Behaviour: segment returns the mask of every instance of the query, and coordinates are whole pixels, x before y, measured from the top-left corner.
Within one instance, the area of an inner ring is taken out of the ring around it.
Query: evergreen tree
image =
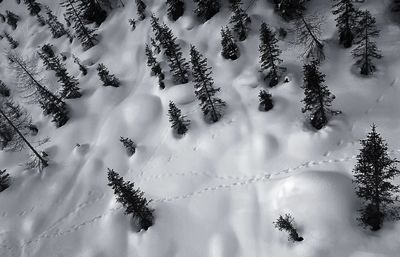
[[[55,55],[50,44],[45,44],[38,53],[39,57],[41,58],[47,69],[54,70],[55,74],[62,86],[62,89],[59,95],[63,98],[77,98],[81,97],[81,93],[79,91],[78,82],[76,78],[68,74],[65,65],[61,61],[59,57]]]
[[[19,44],[9,33],[5,32],[4,33],[4,37],[6,38],[10,45],[11,49],[13,49],[17,48]]]
[[[142,21],[143,20],[146,18],[146,12],[145,14],[146,10],[145,10],[146,8],[146,4],[141,0],[135,0],[137,8],[138,20]]]
[[[167,14],[170,20],[175,21],[177,20],[183,15],[185,7],[184,2],[181,0],[168,0],[166,1],[167,5]]]
[[[136,28],[136,20],[134,19],[128,19],[128,21],[131,27],[131,29],[133,32]]]
[[[18,55],[14,53],[8,53],[7,58],[9,59],[11,68],[16,71],[19,83],[19,87],[27,94],[26,98],[31,98],[30,102],[39,103],[45,114],[47,115],[51,114],[53,118],[52,122],[53,121],[56,125],[56,127],[61,127],[69,120],[67,107],[64,101],[54,94],[51,91],[41,84],[40,80],[37,78],[39,74],[35,68],[30,64],[24,60]]]
[[[87,68],[82,64],[81,63],[79,59],[79,58],[74,55],[73,54],[74,63],[75,63],[79,66],[79,70],[81,71],[83,76],[86,76],[88,71],[87,72]]]
[[[76,6],[82,21],[85,23],[91,23],[95,22],[98,26],[99,25],[105,20],[107,16],[107,11],[103,10],[98,0],[74,0],[72,1],[76,3]]]
[[[260,108],[260,109],[264,111],[268,111],[272,109],[273,108],[273,104],[272,95],[265,90],[261,90],[259,94]]]
[[[65,7],[66,9],[66,18],[74,23],[73,27],[76,33],[76,35],[81,42],[84,49],[87,49],[93,47],[97,42],[96,36],[97,36],[94,32],[94,30],[86,26],[85,27],[84,19],[83,19],[81,14],[77,8],[78,6],[78,1],[80,0],[63,0],[63,2],[61,2],[61,6]]]
[[[219,92],[221,88],[214,88],[213,86],[214,82],[211,76],[212,73],[211,68],[207,67],[207,58],[203,58],[202,56],[194,46],[191,46],[190,52],[194,83],[195,93],[200,102],[201,110],[202,108],[203,113],[207,120],[211,120],[213,122],[217,122],[222,116],[222,110],[227,104],[219,98],[215,97],[215,94]]]
[[[233,30],[237,37],[239,41],[242,41],[246,39],[248,34],[249,28],[249,24],[251,23],[251,19],[250,18],[247,14],[242,8],[242,4],[240,0],[235,2],[231,5],[231,7],[233,14],[230,19],[229,23],[233,26]]]
[[[2,170],[0,170],[0,192],[4,191],[6,189],[10,186],[10,179],[9,175],[6,171],[6,169]]]
[[[362,148],[357,156],[357,163],[353,171],[355,179],[353,181],[356,185],[356,195],[364,201],[362,209],[359,210],[360,214],[359,219],[364,226],[370,226],[371,230],[375,231],[381,228],[384,218],[391,214],[397,214],[388,207],[395,202],[395,195],[400,192],[399,187],[392,183],[394,178],[400,174],[396,164],[399,162],[394,158],[390,158],[388,154],[388,146],[377,131],[375,125],[372,125],[372,131],[367,135],[367,139],[361,141]]]
[[[329,118],[331,103],[336,96],[332,95],[326,85],[324,85],[325,79],[325,75],[320,72],[316,63],[314,62],[309,64],[305,64],[303,69],[304,71],[304,82],[303,86],[305,97],[302,101],[304,104],[302,111],[303,113],[307,112],[310,116],[311,123],[313,127],[319,130],[327,124]]]
[[[127,138],[120,137],[120,141],[123,145],[125,148],[127,152],[128,156],[132,156],[136,151],[136,145],[131,139]]]
[[[50,29],[50,30],[52,34],[53,38],[59,38],[63,36],[63,35],[67,35],[69,38],[71,43],[73,39],[69,32],[64,26],[60,21],[59,23],[57,16],[54,15],[51,10],[48,6],[45,6],[45,11],[47,15],[46,23]]]
[[[10,95],[10,91],[9,89],[4,82],[0,80],[0,96],[5,97],[9,97]]]
[[[159,85],[160,89],[164,89],[165,87],[164,83],[163,81],[165,77],[163,73],[160,65],[157,61],[153,54],[153,52],[148,44],[146,44],[145,50],[147,58],[147,66],[150,67],[151,67],[151,75],[157,76],[159,80]]]
[[[20,17],[14,13],[8,10],[6,10],[6,21],[8,25],[10,25],[13,30],[15,30],[17,28],[17,24],[20,19]]]
[[[226,59],[236,60],[239,56],[240,52],[238,47],[235,41],[229,28],[227,26],[224,30],[224,28],[221,29],[221,34],[222,40],[221,38],[222,52],[222,56]]]
[[[304,7],[306,0],[274,0],[275,6],[275,8],[278,12],[285,20],[289,20],[296,19],[302,16],[302,15],[306,8]]]
[[[153,40],[155,39],[151,37],[151,39],[150,37],[152,48],[153,46],[154,52],[155,54],[159,54],[161,52],[160,45],[155,42],[157,41]]]
[[[285,214],[284,216],[280,215],[278,219],[274,222],[273,223],[277,229],[278,229],[281,231],[287,231],[289,234],[288,240],[291,241],[303,241],[303,237],[300,237],[298,234],[297,230],[294,225],[294,218],[289,214]]]
[[[216,14],[219,12],[221,6],[220,5],[219,0],[193,0],[196,4],[197,6],[194,11],[197,16],[202,19],[206,20],[206,21],[210,19]]]
[[[169,116],[169,120],[171,123],[171,127],[180,135],[184,135],[188,131],[188,127],[191,121],[186,119],[186,116],[182,115],[181,111],[171,100],[169,103],[169,108],[168,112]]]
[[[114,191],[117,201],[122,204],[125,208],[125,215],[131,215],[138,221],[140,228],[146,230],[154,224],[153,210],[148,207],[150,202],[144,197],[144,193],[139,189],[134,189],[134,183],[129,181],[125,182],[123,178],[117,173],[113,169],[108,169],[108,184]]]
[[[115,77],[115,75],[109,73],[108,69],[106,68],[104,64],[100,63],[97,68],[99,79],[103,82],[103,86],[106,86],[119,87],[120,83],[119,79]]]
[[[27,7],[29,11],[31,16],[33,16],[38,15],[41,10],[40,4],[35,1],[37,0],[24,0],[24,3]]]
[[[360,67],[360,73],[363,75],[369,75],[373,73],[376,69],[375,65],[373,64],[372,59],[380,59],[382,56],[376,44],[372,39],[379,37],[379,31],[376,27],[376,21],[367,10],[360,13],[361,18],[357,27],[355,31],[356,36],[354,41],[357,46],[352,52],[353,56],[356,60],[355,64]]]
[[[36,18],[40,26],[45,26],[46,24],[46,22],[43,16],[39,14],[38,15],[37,13]]]
[[[339,43],[343,45],[346,49],[352,46],[354,38],[354,34],[353,32],[356,25],[357,19],[356,21],[358,10],[356,10],[353,4],[352,0],[333,0],[336,2],[333,6],[333,11],[332,11],[334,15],[338,15],[335,20],[337,22],[336,27],[338,27],[339,33]]]
[[[399,12],[400,10],[400,0],[392,0],[392,11],[395,12]]]
[[[269,86],[272,87],[278,84],[279,79],[286,68],[279,66],[283,62],[279,57],[282,51],[279,49],[277,44],[278,40],[275,35],[266,23],[262,23],[260,31],[260,43],[259,47],[260,57],[261,71],[268,70],[268,72],[265,78],[271,79],[270,80]]]

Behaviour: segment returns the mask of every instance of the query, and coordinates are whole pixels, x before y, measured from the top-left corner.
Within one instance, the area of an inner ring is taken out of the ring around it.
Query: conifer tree
[[[10,91],[9,89],[4,82],[0,80],[0,96],[5,97],[9,97],[10,95]]]
[[[17,24],[20,19],[20,17],[14,13],[8,10],[6,10],[6,21],[8,25],[10,25],[13,30],[15,30],[17,28]]]
[[[215,94],[219,92],[221,88],[214,88],[213,86],[214,82],[211,76],[212,73],[211,68],[207,67],[207,58],[203,58],[197,49],[193,46],[191,46],[190,52],[194,83],[195,91],[196,96],[200,102],[201,108],[206,119],[216,123],[222,116],[223,109],[227,104],[219,98],[215,97]]]
[[[152,51],[156,54],[160,54],[161,50],[160,45],[156,43],[155,39],[151,37],[150,40],[151,40],[151,44],[154,50]]]
[[[19,83],[19,87],[25,92],[26,98],[30,98],[30,102],[39,103],[45,114],[47,115],[51,114],[56,127],[61,127],[69,120],[67,107],[64,101],[60,98],[54,94],[47,88],[41,84],[40,80],[37,78],[39,74],[33,65],[22,59],[18,54],[9,52],[7,56],[10,62],[10,68],[16,71],[16,72]]]
[[[136,20],[134,19],[130,19],[132,18],[128,19],[128,21],[131,27],[131,29],[133,32],[136,28]]]
[[[52,34],[53,38],[59,38],[63,36],[63,35],[67,35],[69,38],[71,43],[72,41],[72,35],[71,37],[70,33],[58,19],[57,16],[54,15],[51,10],[48,6],[45,6],[45,11],[47,15],[46,23],[50,29],[50,30]]]
[[[263,71],[268,70],[268,72],[264,79],[270,79],[269,86],[272,87],[278,84],[278,82],[282,74],[285,70],[287,69],[279,65],[283,62],[279,57],[282,51],[279,49],[277,44],[278,40],[275,35],[266,23],[262,23],[260,31],[260,43],[259,47],[260,57],[261,70]]]
[[[65,65],[61,61],[59,57],[55,55],[50,44],[45,44],[38,53],[39,57],[41,58],[47,69],[54,70],[55,74],[62,86],[62,89],[59,95],[63,98],[71,99],[73,98],[77,98],[81,97],[81,93],[79,91],[78,82],[76,78],[68,74]]]
[[[39,14],[38,15],[37,13],[36,18],[40,26],[45,26],[46,24],[46,22],[43,16]]]
[[[99,25],[105,20],[107,16],[107,11],[103,10],[98,0],[73,0],[76,4],[76,6],[82,21],[85,23],[91,23],[95,22],[98,26]]]
[[[143,192],[139,189],[134,188],[134,183],[129,181],[125,182],[123,178],[117,173],[113,169],[108,169],[108,184],[114,191],[115,196],[118,202],[122,204],[125,208],[125,215],[132,215],[134,219],[136,219],[140,228],[146,230],[154,224],[154,220],[153,211],[149,206],[150,201],[145,198]]]
[[[4,170],[0,170],[0,192],[4,191],[6,189],[10,186],[10,179],[9,175],[6,170],[5,168]]]
[[[5,32],[4,33],[4,37],[6,38],[10,45],[11,49],[13,49],[17,48],[19,44],[9,33]]]
[[[40,4],[35,1],[37,0],[24,0],[24,4],[26,5],[28,10],[29,10],[31,16],[33,16],[38,15],[41,10]]]
[[[74,23],[73,27],[75,31],[76,35],[81,42],[84,49],[87,49],[93,47],[97,42],[96,36],[94,29],[92,29],[86,26],[82,17],[82,15],[79,11],[78,6],[78,1],[80,0],[63,0],[63,2],[61,2],[61,6],[65,7],[66,11],[66,18]]]
[[[376,21],[374,17],[368,11],[364,11],[360,13],[361,18],[355,30],[356,36],[354,42],[357,46],[352,52],[353,56],[356,60],[355,64],[360,67],[360,73],[363,75],[370,75],[377,69],[373,63],[373,59],[380,59],[382,56],[376,44],[373,40],[379,36],[379,31],[376,27]]]
[[[260,110],[267,111],[271,110],[273,107],[272,95],[267,91],[265,90],[261,90],[259,94],[260,108]]]
[[[372,129],[365,140],[361,140],[362,148],[357,156],[357,163],[353,171],[355,179],[353,181],[356,185],[356,195],[363,200],[363,207],[359,210],[360,214],[359,221],[365,226],[369,226],[371,230],[375,231],[381,228],[384,218],[391,215],[397,216],[396,212],[389,207],[395,202],[396,196],[400,191],[398,186],[393,184],[394,178],[400,175],[400,171],[397,167],[398,160],[391,158],[388,154],[388,146],[377,131],[375,125],[372,125]]]
[[[336,26],[339,31],[339,43],[343,45],[346,49],[352,46],[354,38],[354,27],[356,26],[357,18],[357,14],[359,11],[355,9],[354,5],[352,0],[334,0],[335,2],[332,13],[335,15],[338,15],[335,20],[337,22]]]
[[[135,0],[137,8],[138,20],[142,21],[143,20],[146,18],[146,7],[147,7],[145,3],[141,0]]]
[[[109,73],[108,69],[107,69],[103,63],[99,63],[97,68],[99,79],[103,82],[103,86],[106,86],[119,87],[120,83],[119,79],[115,77],[115,75]]]
[[[177,20],[183,15],[185,7],[184,4],[185,3],[181,0],[168,0],[166,1],[167,5],[167,14],[170,20],[175,21]]]
[[[309,64],[305,64],[303,68],[304,74],[304,82],[303,86],[305,97],[302,101],[304,104],[302,111],[304,113],[309,113],[312,126],[319,130],[327,124],[329,116],[332,113],[330,109],[333,99],[335,99],[335,96],[331,94],[329,90],[325,84],[324,86],[325,79],[325,75],[320,72],[316,63],[313,62]]]
[[[240,52],[238,47],[235,41],[229,28],[227,26],[224,30],[224,28],[221,29],[221,34],[222,40],[221,38],[222,51],[221,55],[226,59],[236,60],[239,56]]]
[[[296,19],[302,16],[302,15],[306,8],[305,9],[305,4],[306,0],[274,0],[275,4],[275,8],[278,12],[285,20],[289,20]]]
[[[392,11],[395,12],[399,12],[400,10],[400,0],[392,0]]]
[[[193,0],[196,4],[197,5],[194,11],[196,15],[200,18],[205,20],[206,21],[210,19],[216,14],[219,12],[221,6],[220,5],[219,0]]]
[[[186,119],[186,116],[182,115],[181,111],[171,100],[169,103],[169,108],[168,112],[169,116],[169,120],[171,123],[171,127],[175,130],[177,134],[182,135],[186,134],[187,130],[188,132],[188,127],[191,121]]]
[[[165,87],[165,86],[163,81],[165,77],[163,73],[159,61],[158,63],[155,57],[154,58],[153,52],[148,44],[146,44],[145,50],[147,58],[147,66],[150,67],[151,67],[151,75],[157,76],[159,80],[159,85],[160,89],[164,89]]]
[[[74,63],[75,63],[79,66],[79,70],[81,71],[83,76],[86,76],[88,71],[87,72],[87,68],[82,64],[81,63],[78,57],[74,55],[73,54]]]
[[[286,231],[289,233],[288,240],[291,241],[303,241],[304,239],[298,235],[297,229],[295,227],[294,222],[294,218],[289,214],[285,214],[284,216],[280,215],[278,219],[274,222],[275,227],[281,231]]]
[[[128,156],[132,156],[136,151],[136,145],[130,138],[126,138],[120,137],[120,141],[123,145],[125,148],[128,155]]]
[[[237,37],[239,41],[242,41],[246,39],[248,34],[249,28],[249,24],[251,23],[251,19],[250,18],[247,14],[242,8],[242,4],[240,0],[238,0],[231,5],[231,7],[233,14],[231,17],[229,22],[232,26],[232,28]]]

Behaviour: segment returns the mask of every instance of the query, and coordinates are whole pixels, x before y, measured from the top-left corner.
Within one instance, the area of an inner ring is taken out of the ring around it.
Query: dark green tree
[[[296,19],[302,16],[303,12],[306,10],[305,5],[306,0],[274,0],[275,6],[276,11],[286,20],[289,20]]]
[[[169,120],[171,124],[171,127],[175,130],[177,134],[182,135],[186,134],[188,130],[188,127],[190,123],[190,120],[186,119],[186,116],[182,115],[181,111],[171,100],[169,103],[169,108],[168,112],[169,116]]]
[[[135,0],[137,8],[138,20],[140,20],[140,21],[145,19],[146,17],[146,7],[147,7],[145,3],[141,0]]]
[[[242,8],[242,4],[240,0],[233,3],[232,2],[231,9],[233,13],[231,17],[229,22],[232,26],[233,31],[239,41],[242,41],[246,39],[249,31],[249,26],[251,22],[250,18],[247,14]]]
[[[125,182],[123,178],[117,173],[113,169],[108,169],[108,185],[114,190],[114,194],[118,202],[122,204],[125,208],[125,215],[132,215],[134,219],[136,219],[140,228],[146,230],[154,224],[154,220],[153,211],[149,206],[150,201],[145,198],[143,192],[139,189],[134,189],[134,183],[129,181]]]
[[[59,38],[65,35],[67,35],[69,38],[71,43],[73,39],[70,33],[58,19],[57,16],[54,15],[51,10],[48,6],[45,6],[45,11],[47,15],[47,19],[45,21],[48,26],[49,27],[52,34],[53,38]]]
[[[236,60],[239,56],[240,52],[238,47],[235,41],[229,28],[227,26],[225,29],[221,27],[221,34],[222,40],[221,38],[222,51],[221,55],[226,59]]]
[[[87,72],[87,68],[82,64],[81,63],[78,57],[74,55],[73,54],[74,63],[76,63],[78,65],[79,69],[82,73],[83,76],[86,76],[88,71]]]
[[[396,196],[400,191],[398,186],[393,184],[394,178],[400,174],[400,172],[397,166],[398,161],[388,155],[388,146],[377,131],[375,125],[372,125],[372,131],[368,134],[366,139],[361,140],[361,147],[360,152],[357,156],[357,163],[353,171],[354,177],[353,183],[356,184],[356,195],[363,200],[363,207],[359,210],[360,214],[359,221],[365,226],[369,226],[371,230],[375,231],[381,228],[384,218],[391,215],[397,216],[397,213],[389,207],[396,201]]]
[[[0,80],[0,96],[3,97],[9,97],[10,95],[10,90],[3,81]]]
[[[197,16],[202,19],[206,21],[210,19],[216,14],[219,12],[221,6],[219,0],[192,0],[196,3],[196,7],[194,11]]]
[[[99,79],[103,82],[103,86],[107,86],[118,87],[120,86],[120,82],[118,78],[115,77],[115,75],[109,73],[108,69],[106,68],[104,64],[100,63],[97,68]]]
[[[136,144],[129,138],[120,137],[120,141],[123,145],[126,150],[126,151],[128,155],[129,156],[133,156],[131,155],[135,154],[136,150]]]
[[[183,15],[185,7],[184,2],[181,0],[167,0],[167,14],[170,20],[175,21],[177,20]]]
[[[303,86],[305,97],[302,101],[304,104],[302,111],[304,113],[308,113],[310,117],[311,123],[314,128],[319,130],[327,124],[329,116],[332,112],[330,109],[332,101],[335,99],[335,96],[331,94],[329,90],[325,84],[324,86],[325,79],[325,75],[320,72],[316,63],[313,62],[309,64],[305,64],[303,68],[304,76],[304,82]]]
[[[376,26],[376,22],[375,18],[371,15],[369,11],[363,11],[360,15],[360,20],[355,30],[355,34],[356,36],[354,42],[357,46],[352,52],[353,56],[356,60],[355,64],[360,68],[360,73],[363,75],[370,75],[377,69],[373,63],[373,59],[380,59],[382,56],[379,49],[373,39],[379,37],[379,31]]]
[[[356,26],[357,18],[357,13],[359,12],[354,6],[352,0],[334,0],[335,2],[333,6],[333,14],[337,16],[335,20],[337,22],[336,26],[339,32],[339,43],[343,45],[346,49],[352,46],[354,38],[354,27]]]
[[[152,50],[148,44],[146,44],[145,51],[147,58],[147,66],[150,67],[151,67],[151,75],[157,76],[159,80],[159,85],[160,89],[164,89],[165,87],[164,82],[163,82],[165,77],[163,73],[159,62],[155,58]]]
[[[6,170],[5,168],[4,170],[0,170],[0,192],[4,191],[6,189],[10,186],[10,179],[9,175]]]
[[[8,10],[6,10],[6,21],[8,25],[10,25],[13,30],[15,30],[17,28],[17,24],[20,19],[20,17],[14,13]]]
[[[260,43],[259,47],[260,57],[261,70],[263,71],[267,70],[268,72],[264,79],[270,79],[269,86],[272,87],[278,84],[280,78],[282,73],[287,69],[279,65],[283,62],[279,57],[282,51],[279,48],[277,44],[278,40],[275,35],[266,23],[262,23],[260,31]]]
[[[272,96],[269,92],[265,90],[261,90],[259,94],[259,98],[260,104],[259,106],[260,110],[264,111],[268,111],[272,109],[273,107],[273,103]]]
[[[28,10],[29,10],[31,16],[33,16],[38,15],[41,10],[40,4],[34,0],[24,0],[24,4],[26,5]]]
[[[77,9],[80,15],[81,19],[84,23],[91,23],[95,22],[98,26],[99,25],[105,20],[107,16],[107,12],[104,10],[102,8],[99,0],[73,0],[76,4]]]
[[[295,228],[294,219],[290,214],[285,214],[284,216],[280,215],[278,219],[274,222],[273,223],[277,229],[278,229],[281,231],[285,231],[289,233],[288,240],[291,241],[303,241],[304,239],[298,235],[297,229]]]
[[[4,36],[7,40],[11,48],[12,49],[13,49],[17,48],[19,44],[9,33],[5,32],[4,31]]]
[[[191,46],[190,52],[194,83],[195,91],[196,96],[200,102],[201,108],[206,119],[216,123],[222,116],[222,112],[226,104],[225,102],[215,96],[215,94],[219,92],[221,88],[213,88],[214,82],[211,76],[212,73],[211,68],[207,67],[207,58],[204,58],[194,46]]]

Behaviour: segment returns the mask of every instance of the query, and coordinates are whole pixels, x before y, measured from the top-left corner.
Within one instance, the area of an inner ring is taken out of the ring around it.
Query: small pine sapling
[[[103,82],[103,86],[106,86],[119,87],[120,83],[119,79],[115,77],[115,75],[109,73],[108,69],[106,68],[104,64],[100,63],[97,68],[99,79]]]
[[[135,154],[136,150],[136,144],[129,138],[120,137],[120,141],[123,145],[125,148],[128,155],[129,156],[133,156],[131,155]]]
[[[83,76],[86,76],[88,71],[87,72],[87,68],[82,64],[81,63],[78,57],[74,55],[73,54],[74,63],[76,63],[78,65],[79,69],[82,73]]]
[[[6,189],[10,186],[10,179],[9,175],[6,171],[6,169],[2,170],[0,170],[0,192],[4,191]]]
[[[259,94],[259,100],[260,102],[259,109],[263,111],[268,111],[272,109],[273,107],[273,103],[272,96],[269,92],[265,90],[261,90]]]
[[[221,54],[225,59],[236,60],[239,56],[240,52],[238,47],[235,41],[229,28],[227,26],[224,30],[224,28],[221,29],[221,35],[222,39],[221,40],[222,50]]]
[[[278,219],[274,222],[273,223],[275,227],[276,228],[280,230],[278,231],[285,231],[289,233],[288,238],[289,241],[295,241],[299,242],[304,240],[303,237],[301,237],[299,236],[296,228],[295,229],[294,218],[289,214],[285,214],[284,216],[280,215]]]
[[[171,124],[171,127],[175,130],[178,135],[184,135],[188,131],[188,127],[191,121],[186,119],[186,116],[182,115],[181,111],[171,100],[169,103],[169,108],[168,112],[169,116],[169,120]]]
[[[133,32],[136,28],[136,20],[131,18],[129,19],[128,20],[128,21],[131,27],[131,29]]]

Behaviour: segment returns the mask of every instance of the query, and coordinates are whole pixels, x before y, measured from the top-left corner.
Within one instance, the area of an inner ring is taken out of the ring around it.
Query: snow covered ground
[[[242,56],[234,62],[221,58],[220,27],[227,24],[229,13],[227,5],[211,20],[203,24],[193,18],[191,1],[187,1],[185,16],[173,24],[167,19],[164,1],[146,0],[149,9],[170,27],[178,38],[187,60],[190,44],[194,45],[204,54],[213,70],[215,85],[221,87],[220,97],[226,101],[228,107],[221,121],[211,125],[205,122],[193,92],[193,83],[172,86],[167,75],[167,89],[160,91],[146,64],[144,46],[151,36],[150,18],[137,24],[136,30],[132,32],[128,23],[128,18],[136,18],[136,8],[133,1],[112,12],[98,30],[102,42],[84,53],[77,39],[71,46],[65,37],[54,40],[47,28],[39,26],[23,5],[17,5],[14,0],[4,0],[0,5],[0,13],[10,9],[22,17],[15,32],[5,24],[0,24],[0,31],[7,29],[21,45],[16,49],[26,57],[32,56],[43,43],[52,43],[58,53],[75,54],[89,66],[89,74],[82,78],[76,66],[69,57],[66,65],[71,74],[79,77],[83,97],[67,101],[72,119],[58,130],[36,105],[27,105],[39,130],[37,139],[47,137],[52,140],[42,147],[49,154],[50,166],[41,173],[21,167],[27,152],[15,153],[0,152],[0,169],[7,169],[12,177],[12,187],[0,193],[0,256],[9,257],[115,257],[131,256],[156,257],[258,257],[262,256],[343,257],[398,257],[400,250],[400,222],[386,222],[381,231],[372,233],[358,226],[356,219],[360,201],[356,198],[351,180],[360,138],[364,138],[373,121],[388,143],[393,157],[398,157],[400,152],[400,80],[399,24],[393,23],[388,8],[389,0],[368,0],[358,6],[372,11],[382,32],[377,44],[384,57],[376,63],[378,70],[372,77],[361,77],[354,66],[350,51],[338,46],[336,29],[330,1],[312,0],[307,11],[325,15],[324,38],[326,57],[320,70],[326,74],[326,84],[336,97],[332,106],[343,113],[334,117],[324,129],[316,131],[310,127],[301,111],[303,94],[302,86],[302,63],[298,48],[286,41],[279,42],[290,82],[270,89],[276,107],[267,113],[258,111],[258,92],[266,86],[258,71],[258,31],[262,20],[276,28],[288,26],[274,12],[268,1],[257,0],[247,9],[252,21],[250,37],[239,45]],[[112,191],[107,185],[106,168],[112,168],[141,188],[152,201],[156,216],[155,224],[147,231],[135,232],[130,219],[116,201]],[[167,116],[169,100],[174,101],[192,121],[188,134],[180,139],[173,134]],[[304,239],[301,243],[287,242],[287,234],[275,229],[272,223],[279,215],[291,212]],[[123,82],[120,88],[103,88],[97,76],[96,64],[102,62]],[[6,56],[0,55],[0,79],[15,89],[15,76],[7,67]],[[119,140],[120,136],[132,138],[139,145],[136,154],[128,158]],[[57,1],[38,0],[49,5],[61,20],[63,11]],[[56,85],[52,72],[43,71],[50,84]],[[7,42],[1,39],[2,50],[9,49]],[[247,7],[254,1],[243,1]]]

